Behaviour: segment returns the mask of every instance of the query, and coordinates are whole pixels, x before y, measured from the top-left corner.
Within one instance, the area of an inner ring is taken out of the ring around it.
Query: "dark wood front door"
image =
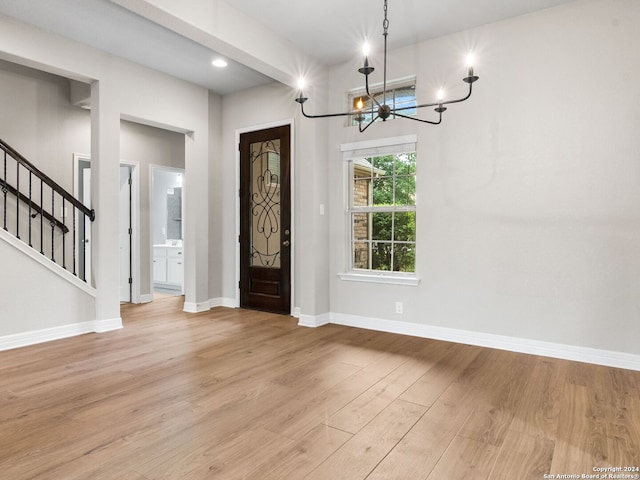
[[[240,237],[240,307],[272,311],[282,313],[290,313],[291,284],[291,267],[290,254],[291,250],[290,147],[290,125],[241,134],[240,139],[240,216],[241,220]]]

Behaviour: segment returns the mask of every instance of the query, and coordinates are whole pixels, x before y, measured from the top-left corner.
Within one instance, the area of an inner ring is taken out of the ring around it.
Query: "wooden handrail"
[[[95,211],[87,207],[49,177],[37,168],[22,155],[1,139],[0,140],[0,148],[10,155],[14,159],[46,184],[62,197],[70,203],[81,212],[87,216],[91,221],[95,221]]]

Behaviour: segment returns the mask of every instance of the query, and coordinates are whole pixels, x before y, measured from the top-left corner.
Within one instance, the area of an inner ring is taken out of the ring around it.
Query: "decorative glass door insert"
[[[281,254],[280,228],[281,222],[280,173],[280,139],[272,139],[265,141],[250,144],[251,190],[250,194],[251,226],[251,252],[250,265],[263,267],[280,268],[281,260]]]

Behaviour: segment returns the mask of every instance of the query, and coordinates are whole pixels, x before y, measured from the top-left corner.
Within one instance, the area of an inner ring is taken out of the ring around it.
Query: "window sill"
[[[420,279],[414,276],[409,276],[378,273],[363,273],[349,272],[347,273],[342,273],[338,274],[340,279],[346,281],[364,282],[371,283],[391,284],[411,286],[418,286]]]

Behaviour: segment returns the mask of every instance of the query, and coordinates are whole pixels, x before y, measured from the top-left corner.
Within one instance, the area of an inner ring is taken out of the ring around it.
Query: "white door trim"
[[[132,278],[131,297],[131,303],[141,303],[140,296],[140,216],[139,171],[140,162],[125,160],[121,160],[120,165],[131,166],[132,187],[131,196],[131,223],[133,232],[131,238],[131,274]]]
[[[132,292],[131,303],[140,303],[140,234],[140,221],[139,217],[140,203],[140,185],[139,162],[125,160],[121,160],[119,164],[132,167],[132,187],[131,222],[133,230],[132,239],[131,258]],[[73,182],[74,196],[79,199],[79,162],[82,161],[92,162],[89,154],[73,153],[73,169],[74,175]],[[91,279],[87,279],[87,283],[91,284]],[[77,255],[79,259],[80,252],[78,250]]]

